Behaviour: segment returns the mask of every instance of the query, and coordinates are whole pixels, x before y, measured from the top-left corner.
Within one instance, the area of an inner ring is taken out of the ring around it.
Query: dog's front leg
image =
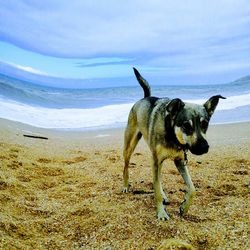
[[[153,161],[152,165],[153,171],[153,181],[155,197],[157,209],[157,218],[161,220],[169,220],[170,218],[167,213],[163,204],[163,200],[161,182],[161,177],[160,179],[161,172],[161,168],[162,164],[160,163],[156,157],[153,157]]]
[[[175,162],[175,164],[177,168],[184,180],[184,181],[188,188],[188,190],[185,195],[185,198],[180,207],[180,213],[181,215],[185,215],[188,211],[192,201],[195,195],[195,188],[193,184],[188,170],[187,165],[184,160],[180,159],[176,159]]]

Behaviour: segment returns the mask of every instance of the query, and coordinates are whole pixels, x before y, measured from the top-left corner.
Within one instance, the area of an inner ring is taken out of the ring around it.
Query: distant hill
[[[250,75],[243,77],[238,79],[232,82],[235,83],[249,83],[250,81]]]

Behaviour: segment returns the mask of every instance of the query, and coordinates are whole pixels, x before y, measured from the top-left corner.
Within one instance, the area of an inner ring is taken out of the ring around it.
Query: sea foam
[[[216,109],[217,110],[228,110],[238,108],[238,107],[250,105],[250,94],[243,94],[245,95],[241,95],[226,97],[226,99],[221,100],[218,105]],[[208,100],[204,99],[197,99],[195,100],[185,100],[186,102],[190,102],[198,104],[200,104],[204,103]]]
[[[110,105],[97,108],[87,109],[60,109],[37,107],[12,101],[2,100],[0,98],[0,117],[7,119],[16,121],[24,123],[38,127],[49,128],[67,129],[68,128],[80,129],[96,127],[117,126],[120,124],[125,123],[128,115],[128,113],[133,104]]]
[[[24,123],[38,127],[62,129],[85,129],[94,128],[115,127],[119,127],[125,125],[130,110],[134,103],[119,104],[113,105],[108,105],[96,108],[90,108],[86,109],[78,108],[65,108],[61,109],[40,107],[41,106],[33,106],[10,100],[0,97],[0,117],[3,118]],[[243,94],[245,95],[231,96],[224,100],[221,100],[217,108],[218,111],[229,110],[233,110],[243,106],[250,106],[250,94]],[[200,104],[204,103],[206,99],[199,99],[195,100],[186,100],[184,101]]]

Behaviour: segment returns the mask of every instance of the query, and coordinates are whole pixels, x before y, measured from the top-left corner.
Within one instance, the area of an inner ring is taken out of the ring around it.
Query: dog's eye
[[[208,126],[208,121],[204,120],[202,120],[201,123],[201,130],[202,128],[205,132],[207,130]]]
[[[190,134],[193,132],[193,128],[191,124],[188,122],[184,122],[183,126],[182,126],[185,133]]]

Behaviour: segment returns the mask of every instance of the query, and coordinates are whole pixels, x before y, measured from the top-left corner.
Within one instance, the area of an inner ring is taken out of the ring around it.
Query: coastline
[[[103,128],[83,129],[85,130],[73,129],[52,129],[35,127],[31,125],[26,124],[1,118],[0,119],[0,132],[3,136],[8,132],[7,138],[16,141],[18,136],[21,141],[27,141],[27,139],[21,137],[24,134],[46,136],[49,138],[65,140],[71,140],[71,142],[78,142],[96,144],[100,143],[100,142],[109,144],[114,143],[122,145],[123,141],[123,134],[126,127]],[[208,141],[213,144],[242,143],[250,141],[250,120],[245,122],[226,123],[220,124],[210,124],[207,134]]]
[[[101,248],[120,249],[158,248],[164,240],[172,238],[190,243],[195,248],[209,249],[217,247],[235,249],[245,249],[249,242],[247,235],[248,229],[248,205],[249,185],[248,181],[250,160],[250,122],[214,125],[210,125],[207,136],[210,147],[209,153],[201,156],[195,156],[188,153],[190,171],[197,193],[188,215],[183,218],[179,216],[178,210],[183,197],[184,184],[172,162],[166,161],[163,168],[163,183],[166,192],[170,199],[170,204],[167,208],[172,220],[168,222],[157,221],[155,217],[155,209],[150,162],[150,152],[145,142],[141,140],[131,160],[130,171],[130,176],[132,192],[127,195],[121,193],[123,164],[122,152],[124,128],[116,128],[86,131],[67,131],[37,128],[21,123],[0,119],[0,197],[1,201],[0,234],[0,245],[1,249],[16,248],[34,248],[38,249],[51,248],[63,249],[68,248]],[[23,133],[48,137],[48,140],[24,137]],[[143,191],[140,195],[135,191]]]

